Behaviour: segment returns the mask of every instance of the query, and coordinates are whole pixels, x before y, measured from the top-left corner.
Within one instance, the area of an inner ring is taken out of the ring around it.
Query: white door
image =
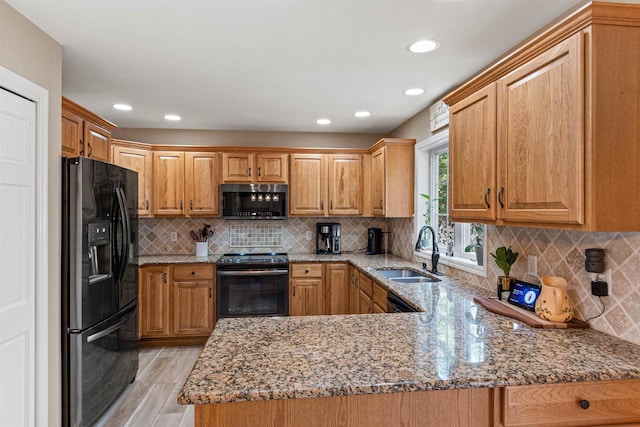
[[[4,426],[35,426],[36,366],[36,246],[36,104],[0,87],[0,382],[0,423]]]

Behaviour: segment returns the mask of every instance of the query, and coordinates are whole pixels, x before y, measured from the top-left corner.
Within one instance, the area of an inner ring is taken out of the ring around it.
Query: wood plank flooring
[[[185,427],[194,425],[194,410],[193,405],[177,405],[177,398],[178,393],[203,348],[199,347],[175,347],[145,348],[140,350],[139,357],[139,367],[136,379],[104,415],[98,423],[97,427]]]

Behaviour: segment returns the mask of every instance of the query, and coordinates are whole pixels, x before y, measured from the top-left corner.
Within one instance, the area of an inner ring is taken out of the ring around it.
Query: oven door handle
[[[263,276],[280,275],[287,275],[289,271],[285,269],[271,270],[262,270],[256,269],[254,270],[244,270],[222,271],[218,270],[217,274],[221,276],[252,276],[259,275]]]

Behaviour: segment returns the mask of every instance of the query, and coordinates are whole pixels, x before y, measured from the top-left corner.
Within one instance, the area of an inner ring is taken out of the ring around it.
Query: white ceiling
[[[5,0],[63,45],[63,94],[121,127],[387,133],[433,102],[527,36],[581,0],[428,0],[416,1],[382,0],[194,1],[38,0]],[[407,51],[408,44],[424,37],[439,40],[439,50],[418,56]],[[414,87],[424,87],[425,94],[414,97],[405,96],[403,90]],[[134,111],[120,112],[110,107],[115,103],[133,104]],[[181,114],[183,120],[174,124],[163,119],[165,113]],[[353,117],[356,110],[369,110],[373,115],[365,119]],[[314,121],[322,116],[333,120],[330,126],[319,126]]]

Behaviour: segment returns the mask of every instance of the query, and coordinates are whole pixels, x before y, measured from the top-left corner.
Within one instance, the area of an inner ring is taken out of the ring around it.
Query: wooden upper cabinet
[[[184,188],[184,179],[185,175],[184,168],[184,152],[153,152],[153,214],[159,216],[178,216],[184,214]]]
[[[372,160],[373,164],[372,169],[372,203],[373,205],[372,210],[374,215],[381,216],[385,215],[384,203],[385,191],[385,152],[384,147],[382,147],[372,153]]]
[[[499,160],[498,181],[500,189],[504,189],[499,201],[504,205],[499,213],[503,221],[583,224],[584,164],[584,127],[583,96],[584,76],[583,34],[575,34],[502,78],[498,80],[498,152]]]
[[[110,132],[90,122],[85,122],[84,131],[84,136],[86,155],[87,157],[109,162],[109,157],[111,134]]]
[[[461,219],[487,220],[492,221],[496,219],[496,202],[497,198],[496,175],[496,86],[492,84],[453,106],[450,110],[450,126],[449,163],[450,167],[449,196],[450,214],[452,218]]]
[[[81,155],[81,143],[83,136],[83,124],[84,122],[82,118],[76,114],[63,108],[62,111],[62,119],[61,123],[62,133],[62,157],[75,157],[84,155],[83,151]]]
[[[288,154],[274,153],[257,153],[255,156],[257,170],[256,182],[275,183],[288,183]]]
[[[362,213],[362,163],[360,155],[346,155],[328,155],[328,162],[329,168],[328,179],[329,214],[339,216],[354,215],[358,215]]]
[[[254,155],[251,153],[246,153],[242,152],[238,153],[230,153],[226,152],[222,154],[222,182],[235,183],[244,183],[253,181],[253,174],[256,173],[254,167]]]
[[[62,148],[62,156],[67,157],[73,157],[82,156],[104,161],[109,161],[111,152],[111,134],[116,125],[98,116],[81,106],[68,99],[63,97],[62,100],[62,119],[61,124],[62,132],[61,136]]]
[[[320,154],[294,154],[291,157],[289,198],[289,214],[295,216],[325,216],[332,215],[337,216],[358,215],[362,214],[362,156],[358,154],[330,155]]]
[[[640,139],[640,86],[638,80],[640,61],[635,60],[640,42],[640,5],[593,2],[585,5],[532,36],[444,98],[451,107],[450,123],[452,155],[451,179],[453,196],[451,216],[453,220],[589,231],[640,231],[640,216],[628,213],[640,211],[640,198],[634,196],[640,186],[640,158],[637,147]],[[492,153],[477,153],[477,147],[461,147],[471,142],[461,133],[467,129],[477,129],[483,119],[476,114],[462,114],[474,93],[496,84],[496,180],[493,203],[496,207],[495,221],[487,219],[486,211],[457,209],[460,201],[478,205],[478,188],[471,187],[469,200],[461,199],[463,182],[479,179],[478,171],[459,163],[464,154],[487,155]]]
[[[289,194],[289,211],[291,215],[324,216],[326,212],[327,188],[326,184],[327,180],[326,155],[320,154],[291,154],[291,160]]]
[[[138,209],[138,215],[141,217],[147,217],[151,215],[152,171],[152,154],[149,150],[124,146],[114,145],[112,148],[112,163],[134,171],[138,172],[138,199],[137,203]]]
[[[373,214],[377,216],[394,217],[412,217],[414,212],[414,167],[415,156],[414,151],[415,139],[383,138],[371,147],[372,159],[372,170],[371,175],[372,185],[367,186],[372,193],[371,200]]]
[[[185,211],[187,216],[217,216],[219,213],[219,155],[216,153],[195,153],[187,152],[185,155],[185,199],[187,201]]]

